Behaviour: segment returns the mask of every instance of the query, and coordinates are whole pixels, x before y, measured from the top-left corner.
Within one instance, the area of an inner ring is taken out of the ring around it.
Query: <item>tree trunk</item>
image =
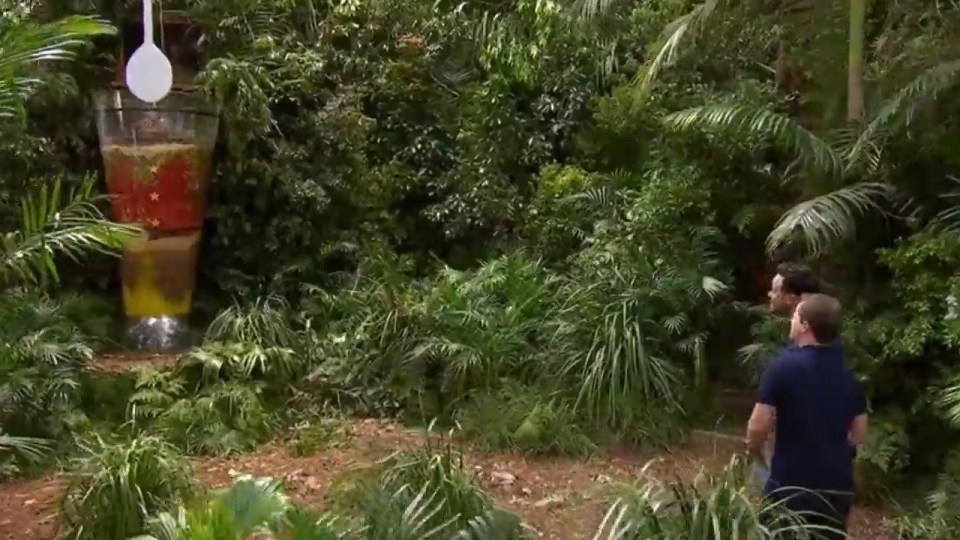
[[[850,0],[849,52],[848,67],[848,87],[847,120],[852,123],[860,122],[864,115],[863,66],[866,4],[867,0]]]

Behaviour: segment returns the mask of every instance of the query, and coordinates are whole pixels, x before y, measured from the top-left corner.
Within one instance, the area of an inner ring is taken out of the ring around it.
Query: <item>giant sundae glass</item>
[[[174,91],[156,105],[144,103],[125,90],[116,90],[96,96],[96,116],[101,150],[114,221],[137,224],[143,226],[143,235],[124,248],[121,266],[124,311],[128,321],[127,344],[136,350],[160,352],[179,349],[189,344],[188,318],[195,284],[197,256],[206,209],[214,146],[218,128],[218,112],[201,95]]]

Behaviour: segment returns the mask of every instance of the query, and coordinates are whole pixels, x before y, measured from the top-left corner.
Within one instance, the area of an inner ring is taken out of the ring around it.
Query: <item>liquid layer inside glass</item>
[[[124,306],[127,317],[134,318],[165,315],[170,316],[187,316],[190,311],[192,296],[195,285],[197,255],[200,237],[200,231],[187,234],[150,239],[146,237],[129,245],[124,251],[121,267],[122,274]]]
[[[208,187],[211,171],[212,148],[184,143],[166,143],[141,146],[137,145],[108,145],[101,148],[104,163],[106,179],[111,197],[114,219],[123,223],[139,223],[152,231],[165,232],[200,229],[205,215]]]

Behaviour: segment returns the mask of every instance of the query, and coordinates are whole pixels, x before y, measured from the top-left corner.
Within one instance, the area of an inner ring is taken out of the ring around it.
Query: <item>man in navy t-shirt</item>
[[[806,297],[797,307],[792,317],[790,336],[796,347],[786,349],[777,361],[770,363],[761,381],[759,398],[748,425],[748,441],[752,455],[762,458],[764,443],[776,419],[775,450],[765,491],[771,497],[783,500],[788,508],[806,514],[807,521],[842,530],[851,507],[853,492],[853,457],[849,444],[862,444],[866,439],[867,420],[865,399],[862,388],[854,376],[844,365],[843,351],[837,343],[841,324],[840,302],[828,295],[814,294]],[[844,538],[842,534],[820,533],[826,538]]]
[[[777,267],[768,292],[769,308],[771,312],[788,317],[792,316],[798,304],[809,295],[820,293],[819,283],[808,266],[800,263],[782,262]],[[774,451],[774,440],[768,440],[764,450],[765,462],[770,460]],[[757,476],[765,483],[768,471],[760,469]],[[784,344],[787,349],[795,347],[791,338]]]

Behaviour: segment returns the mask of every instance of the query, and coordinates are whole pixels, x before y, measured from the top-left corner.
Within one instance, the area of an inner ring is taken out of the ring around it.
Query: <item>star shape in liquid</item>
[[[160,198],[160,194],[156,192],[151,192],[149,195],[151,201],[157,202]]]
[[[153,228],[158,228],[160,224],[160,220],[155,218],[154,218],[149,221],[149,222]]]

